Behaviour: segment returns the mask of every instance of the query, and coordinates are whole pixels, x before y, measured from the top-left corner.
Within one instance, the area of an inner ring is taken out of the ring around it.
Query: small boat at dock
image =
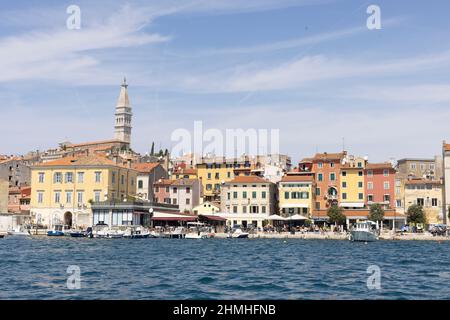
[[[227,238],[247,238],[249,237],[249,233],[245,232],[240,228],[236,228],[234,231],[228,234]]]
[[[124,238],[135,239],[139,239],[153,237],[147,229],[141,226],[132,226],[134,227],[127,228],[123,236]]]
[[[27,237],[31,236],[30,232],[25,228],[21,226],[17,226],[17,227],[11,230],[7,231],[8,236],[21,237]]]
[[[207,239],[212,237],[212,235],[211,228],[202,223],[198,222],[189,222],[187,223],[188,231],[185,235],[185,239]]]
[[[54,225],[53,229],[48,230],[47,232],[47,236],[65,236],[67,231],[68,233],[69,231],[70,230],[66,227],[68,226],[60,225]]]
[[[372,221],[365,221],[361,222],[357,222],[355,226],[351,231],[349,237],[349,241],[370,242],[377,241],[379,238],[379,233],[378,224]]]

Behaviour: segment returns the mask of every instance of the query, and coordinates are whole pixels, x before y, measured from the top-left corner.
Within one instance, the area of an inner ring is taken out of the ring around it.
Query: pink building
[[[158,181],[154,183],[154,202],[161,203],[165,203],[170,204],[171,200],[170,193],[170,185],[172,184],[173,180],[169,179],[159,179]]]
[[[381,204],[386,209],[391,208],[395,208],[395,170],[390,163],[377,163],[371,164],[367,164],[364,172],[365,174],[365,183],[366,205],[369,206],[372,204],[377,203]]]

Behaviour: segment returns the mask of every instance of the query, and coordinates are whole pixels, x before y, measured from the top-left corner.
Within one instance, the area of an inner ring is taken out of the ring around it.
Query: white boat
[[[198,222],[188,222],[187,227],[188,225],[188,231],[185,235],[186,240],[187,239],[207,239],[212,237],[212,233],[209,227],[202,223]]]
[[[244,232],[243,232],[241,228],[236,228],[233,232],[229,233],[227,237],[230,238],[248,238],[249,234],[250,233]]]
[[[151,237],[150,232],[145,228],[141,226],[133,226],[126,229],[123,235],[123,237],[133,239],[138,239],[147,238]]]
[[[162,233],[162,237],[167,238],[175,238],[180,239],[185,237],[186,232],[184,227],[179,226],[179,227],[174,228],[172,227],[167,231]]]
[[[106,230],[106,237],[110,239],[112,239],[123,238],[125,233],[125,232],[120,230],[114,229],[110,229]]]
[[[8,236],[21,237],[27,237],[31,236],[31,235],[28,230],[21,226],[17,226],[17,227],[11,230],[7,231]]]
[[[377,241],[379,238],[379,233],[378,224],[372,221],[365,221],[363,222],[357,222],[355,226],[351,231],[349,238],[350,241],[355,241],[370,242]]]

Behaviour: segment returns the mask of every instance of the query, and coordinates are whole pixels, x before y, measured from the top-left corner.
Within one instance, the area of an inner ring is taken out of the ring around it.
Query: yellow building
[[[406,212],[410,206],[415,205],[422,206],[425,214],[427,223],[432,224],[443,223],[442,205],[443,193],[443,186],[442,182],[433,180],[423,179],[412,179],[405,182],[404,200]]]
[[[236,176],[249,175],[251,171],[255,167],[250,161],[245,159],[241,160],[231,159],[214,160],[204,159],[202,163],[197,164],[197,175],[198,179],[201,179],[203,186],[203,193],[204,201],[220,201],[221,185],[234,179]]]
[[[64,224],[76,227],[86,227],[92,225],[91,202],[122,200],[135,197],[136,187],[137,171],[126,166],[100,156],[90,155],[91,156],[67,157],[33,166],[31,170],[31,183],[32,191],[30,212],[35,223],[46,225],[49,229],[56,224]]]
[[[189,179],[193,180],[198,179],[197,170],[198,169],[186,168],[181,168],[174,170],[172,174],[171,172],[170,179],[172,180],[185,179]]]
[[[352,157],[345,159],[340,169],[340,201],[339,206],[350,209],[363,208],[365,205],[364,170],[367,161],[365,159],[356,157],[357,158]]]
[[[197,215],[213,215],[220,212],[220,207],[210,202],[205,202],[193,208],[193,213]]]
[[[279,183],[279,204],[280,214],[285,217],[291,216],[297,214],[302,215],[306,217],[310,217],[315,199],[314,198],[314,190],[315,188],[312,175],[302,175],[286,174]]]

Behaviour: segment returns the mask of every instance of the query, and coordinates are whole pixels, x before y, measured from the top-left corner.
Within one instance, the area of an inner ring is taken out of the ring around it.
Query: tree
[[[338,205],[333,205],[327,210],[327,214],[329,218],[330,223],[335,223],[339,225],[340,225],[344,224],[346,220],[346,216],[343,214],[343,210],[342,208],[337,206]]]
[[[380,204],[377,203],[375,204],[370,205],[369,218],[370,220],[375,221],[383,221],[385,212],[384,211],[384,210]]]
[[[407,222],[410,223],[420,223],[425,224],[426,222],[426,220],[424,212],[422,206],[417,205],[413,205],[409,207],[407,211]]]
[[[150,154],[152,157],[154,154],[154,150],[155,144],[156,143],[152,142]]]

